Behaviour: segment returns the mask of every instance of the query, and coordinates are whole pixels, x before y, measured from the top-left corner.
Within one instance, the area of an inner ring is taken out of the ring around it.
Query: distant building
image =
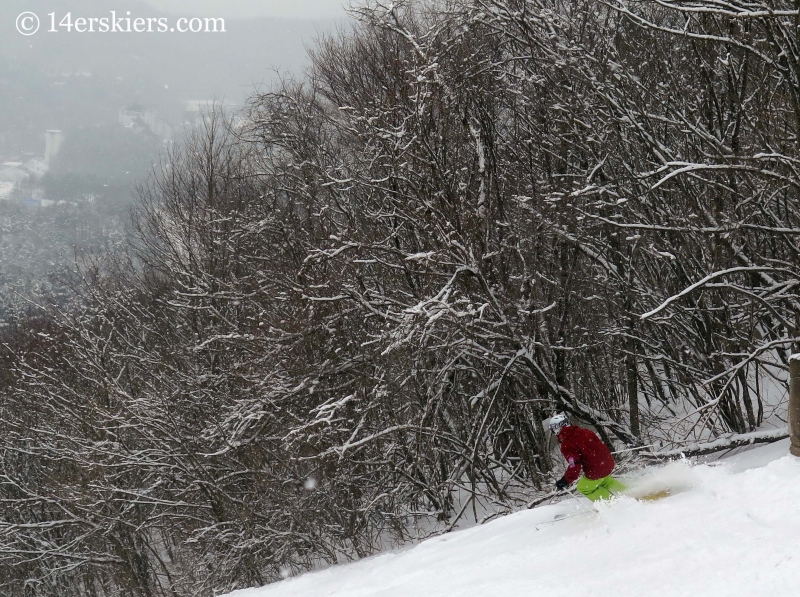
[[[155,111],[138,105],[133,105],[119,110],[119,122],[121,126],[136,131],[148,131],[157,137],[166,145],[173,139],[173,126],[158,118]]]
[[[59,152],[64,140],[64,133],[60,130],[48,130],[46,133],[46,146],[44,159],[44,163],[48,166],[50,165],[52,160]]]
[[[22,168],[22,162],[16,161],[9,161],[0,165],[0,201],[10,200],[17,186],[25,182],[30,178],[30,174]]]
[[[8,182],[0,181],[0,201],[4,201],[9,200],[14,189],[14,183]]]
[[[199,126],[202,122],[203,115],[212,112],[215,106],[215,100],[187,100],[185,106],[183,124],[186,126]]]
[[[154,110],[137,105],[132,105],[119,110],[119,121],[120,125],[126,128],[134,128],[137,126],[143,126],[153,132],[156,126],[156,114]]]
[[[91,78],[93,75],[93,73],[89,71],[82,71],[78,72],[69,72],[51,73],[46,76],[53,77],[69,78],[74,77],[78,78],[80,77],[87,78]]]
[[[27,180],[30,176],[30,174],[21,168],[20,165],[5,165],[8,164],[18,164],[14,162],[8,162],[1,167],[0,168],[0,182],[9,183],[13,185],[16,185]]]
[[[23,167],[26,171],[33,175],[37,177],[41,177],[49,170],[49,166],[46,160],[34,158],[26,162]]]

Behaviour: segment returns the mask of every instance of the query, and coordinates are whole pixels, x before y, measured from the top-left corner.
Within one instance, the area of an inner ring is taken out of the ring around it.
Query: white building
[[[153,131],[156,127],[156,114],[154,110],[134,105],[119,110],[119,121],[120,125],[126,128],[134,128],[137,124],[146,126],[149,130]]]
[[[203,116],[209,114],[214,110],[215,106],[221,106],[221,104],[212,100],[187,100],[185,106],[183,124],[192,127],[201,125],[202,123]]]
[[[40,177],[47,173],[49,166],[46,160],[34,158],[26,162],[23,167],[26,171],[35,176]]]
[[[8,162],[0,166],[0,182],[12,183],[12,185],[16,185],[30,179],[30,174],[21,168],[21,163],[15,162]]]
[[[9,182],[0,181],[0,201],[4,201],[9,200],[14,189],[14,184]]]
[[[46,145],[44,163],[49,166],[52,160],[59,152],[64,140],[64,133],[60,130],[48,130],[46,133]]]
[[[166,145],[173,139],[173,126],[158,118],[154,110],[135,105],[119,110],[119,122],[121,126],[133,130],[140,130],[144,129],[148,130],[158,138]]]

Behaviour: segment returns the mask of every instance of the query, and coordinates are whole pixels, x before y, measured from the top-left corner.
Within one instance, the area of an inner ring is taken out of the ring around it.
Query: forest
[[[800,5],[787,0],[442,0],[369,4],[353,11],[354,27],[318,39],[306,74],[253,94],[239,116],[213,111],[138,187],[129,240],[77,257],[66,298],[39,297],[0,327],[0,588],[8,597],[201,597],[276,581],[298,572],[352,559],[519,509],[551,489],[560,472],[544,422],[557,411],[593,428],[615,450],[654,452],[779,426],[785,414],[786,361],[800,339],[800,28]]]

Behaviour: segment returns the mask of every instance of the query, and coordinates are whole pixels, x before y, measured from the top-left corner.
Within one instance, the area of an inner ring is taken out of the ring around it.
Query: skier
[[[584,476],[579,479],[577,486],[578,491],[592,501],[607,499],[626,488],[622,483],[610,476],[615,466],[615,462],[609,450],[599,437],[592,431],[570,424],[566,414],[556,414],[549,421],[550,430],[557,435],[562,453],[569,465],[563,476],[556,484],[557,490],[564,490],[579,477],[583,467]]]

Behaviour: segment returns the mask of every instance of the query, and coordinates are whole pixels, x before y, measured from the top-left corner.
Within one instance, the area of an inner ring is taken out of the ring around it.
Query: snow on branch
[[[639,316],[641,320],[645,320],[659,313],[675,302],[686,296],[695,290],[704,286],[713,280],[730,274],[748,272],[778,271],[773,267],[751,266],[746,267],[735,267],[713,273],[686,288],[678,294],[672,296],[656,308]]]
[[[692,443],[680,448],[667,451],[642,454],[649,458],[666,459],[682,457],[700,456],[744,446],[762,443],[772,443],[789,437],[788,428],[784,428],[741,434],[733,434],[710,442],[698,443]]]

